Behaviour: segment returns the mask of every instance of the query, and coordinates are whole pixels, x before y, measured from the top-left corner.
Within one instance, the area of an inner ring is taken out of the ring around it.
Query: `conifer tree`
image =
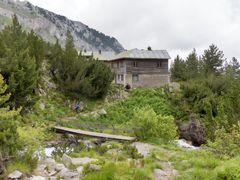
[[[13,107],[17,106],[17,107],[21,106],[25,107],[30,106],[35,102],[36,98],[34,92],[35,88],[36,90],[38,77],[37,64],[35,58],[30,56],[29,49],[29,45],[26,33],[22,29],[21,25],[19,23],[16,15],[14,15],[12,25],[5,28],[0,36],[3,42],[5,49],[5,53],[0,62],[0,70],[7,82],[9,86],[7,92],[11,93],[9,104]]]
[[[0,73],[0,125],[0,174],[4,169],[4,160],[15,153],[17,148],[17,142],[18,136],[17,129],[16,120],[15,120],[19,113],[20,109],[18,110],[10,110],[10,108],[4,105],[9,99],[10,98],[10,94],[6,94],[7,86],[4,81],[2,76]]]
[[[187,80],[195,78],[199,76],[199,63],[197,55],[195,48],[188,56],[186,59],[185,65],[186,64],[185,76]]]
[[[203,55],[202,58],[202,67],[205,74],[206,75],[212,74],[217,75],[221,74],[223,65],[224,60],[225,61],[223,52],[219,50],[219,48],[213,44],[209,46],[209,49],[205,50]]]
[[[171,72],[171,77],[172,81],[184,81],[186,79],[185,76],[185,63],[183,59],[182,60],[178,54],[177,56],[174,60],[174,62],[170,70]]]

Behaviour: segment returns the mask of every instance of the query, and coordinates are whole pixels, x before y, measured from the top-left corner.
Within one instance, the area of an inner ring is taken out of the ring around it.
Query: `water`
[[[195,146],[194,146],[188,143],[187,142],[185,139],[180,139],[175,141],[177,145],[177,146],[190,150],[196,150],[200,148]]]

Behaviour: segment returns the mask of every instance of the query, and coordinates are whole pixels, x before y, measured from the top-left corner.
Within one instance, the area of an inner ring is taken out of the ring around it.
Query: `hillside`
[[[106,51],[111,51],[120,52],[124,49],[122,45],[113,37],[108,36],[96,30],[91,28],[84,24],[80,22],[70,20],[67,18],[44,9],[33,5],[27,1],[11,0],[0,0],[0,29],[9,24],[10,24],[12,15],[15,13],[18,17],[20,22],[26,30],[32,29],[45,40],[49,42],[52,42],[56,40],[56,38],[60,40],[61,43],[64,43],[66,36],[66,32],[70,31],[74,39],[75,44],[77,49],[96,50],[100,49]]]

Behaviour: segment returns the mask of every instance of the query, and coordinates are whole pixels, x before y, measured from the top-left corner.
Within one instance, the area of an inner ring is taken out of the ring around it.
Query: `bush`
[[[239,158],[235,158],[225,162],[222,166],[217,167],[215,170],[216,175],[216,179],[223,180],[235,180],[240,179],[240,158],[238,157]]]
[[[131,123],[134,129],[134,131],[137,137],[143,140],[145,140],[151,138],[158,137],[164,140],[168,141],[174,139],[177,135],[177,128],[174,122],[174,120],[172,116],[168,116],[158,115],[155,113],[153,109],[148,106],[143,108],[137,109],[134,112],[133,119],[132,117]]]
[[[215,137],[216,137],[214,142],[208,142],[208,146],[212,148],[214,152],[219,154],[220,155],[226,155],[231,157],[235,156],[240,155],[240,123],[237,124],[239,125],[233,125],[233,127],[228,132],[223,128],[219,129],[215,131]]]

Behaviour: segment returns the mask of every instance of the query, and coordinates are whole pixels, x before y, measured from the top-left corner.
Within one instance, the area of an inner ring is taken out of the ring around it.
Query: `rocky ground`
[[[8,175],[8,179],[12,179],[16,180],[20,179],[27,180],[49,180],[62,179],[71,180],[69,179],[75,180],[82,179],[87,171],[101,171],[102,167],[99,159],[93,157],[87,156],[75,157],[71,157],[67,154],[63,154],[61,157],[56,160],[52,157],[47,157],[43,158],[39,161],[38,166],[34,172],[31,176],[26,176],[21,172],[17,170],[13,172]],[[171,162],[159,159],[161,167],[159,168],[155,168],[152,173],[152,178],[155,180],[165,180],[172,179],[178,175],[178,172],[173,167]],[[142,159],[148,157],[151,153],[154,148],[156,148],[155,145],[139,142],[135,142],[128,145],[136,149],[137,152],[142,158],[137,159],[128,158],[127,161],[132,164],[136,166],[142,166],[144,160]],[[123,149],[114,147],[114,149],[111,144],[104,143],[100,146],[105,146],[108,148],[106,152],[109,156],[113,156],[117,153],[121,154],[123,151]],[[94,148],[95,144],[93,143],[94,141],[89,139],[84,141],[83,144],[88,148]],[[166,155],[170,152],[166,151]]]

